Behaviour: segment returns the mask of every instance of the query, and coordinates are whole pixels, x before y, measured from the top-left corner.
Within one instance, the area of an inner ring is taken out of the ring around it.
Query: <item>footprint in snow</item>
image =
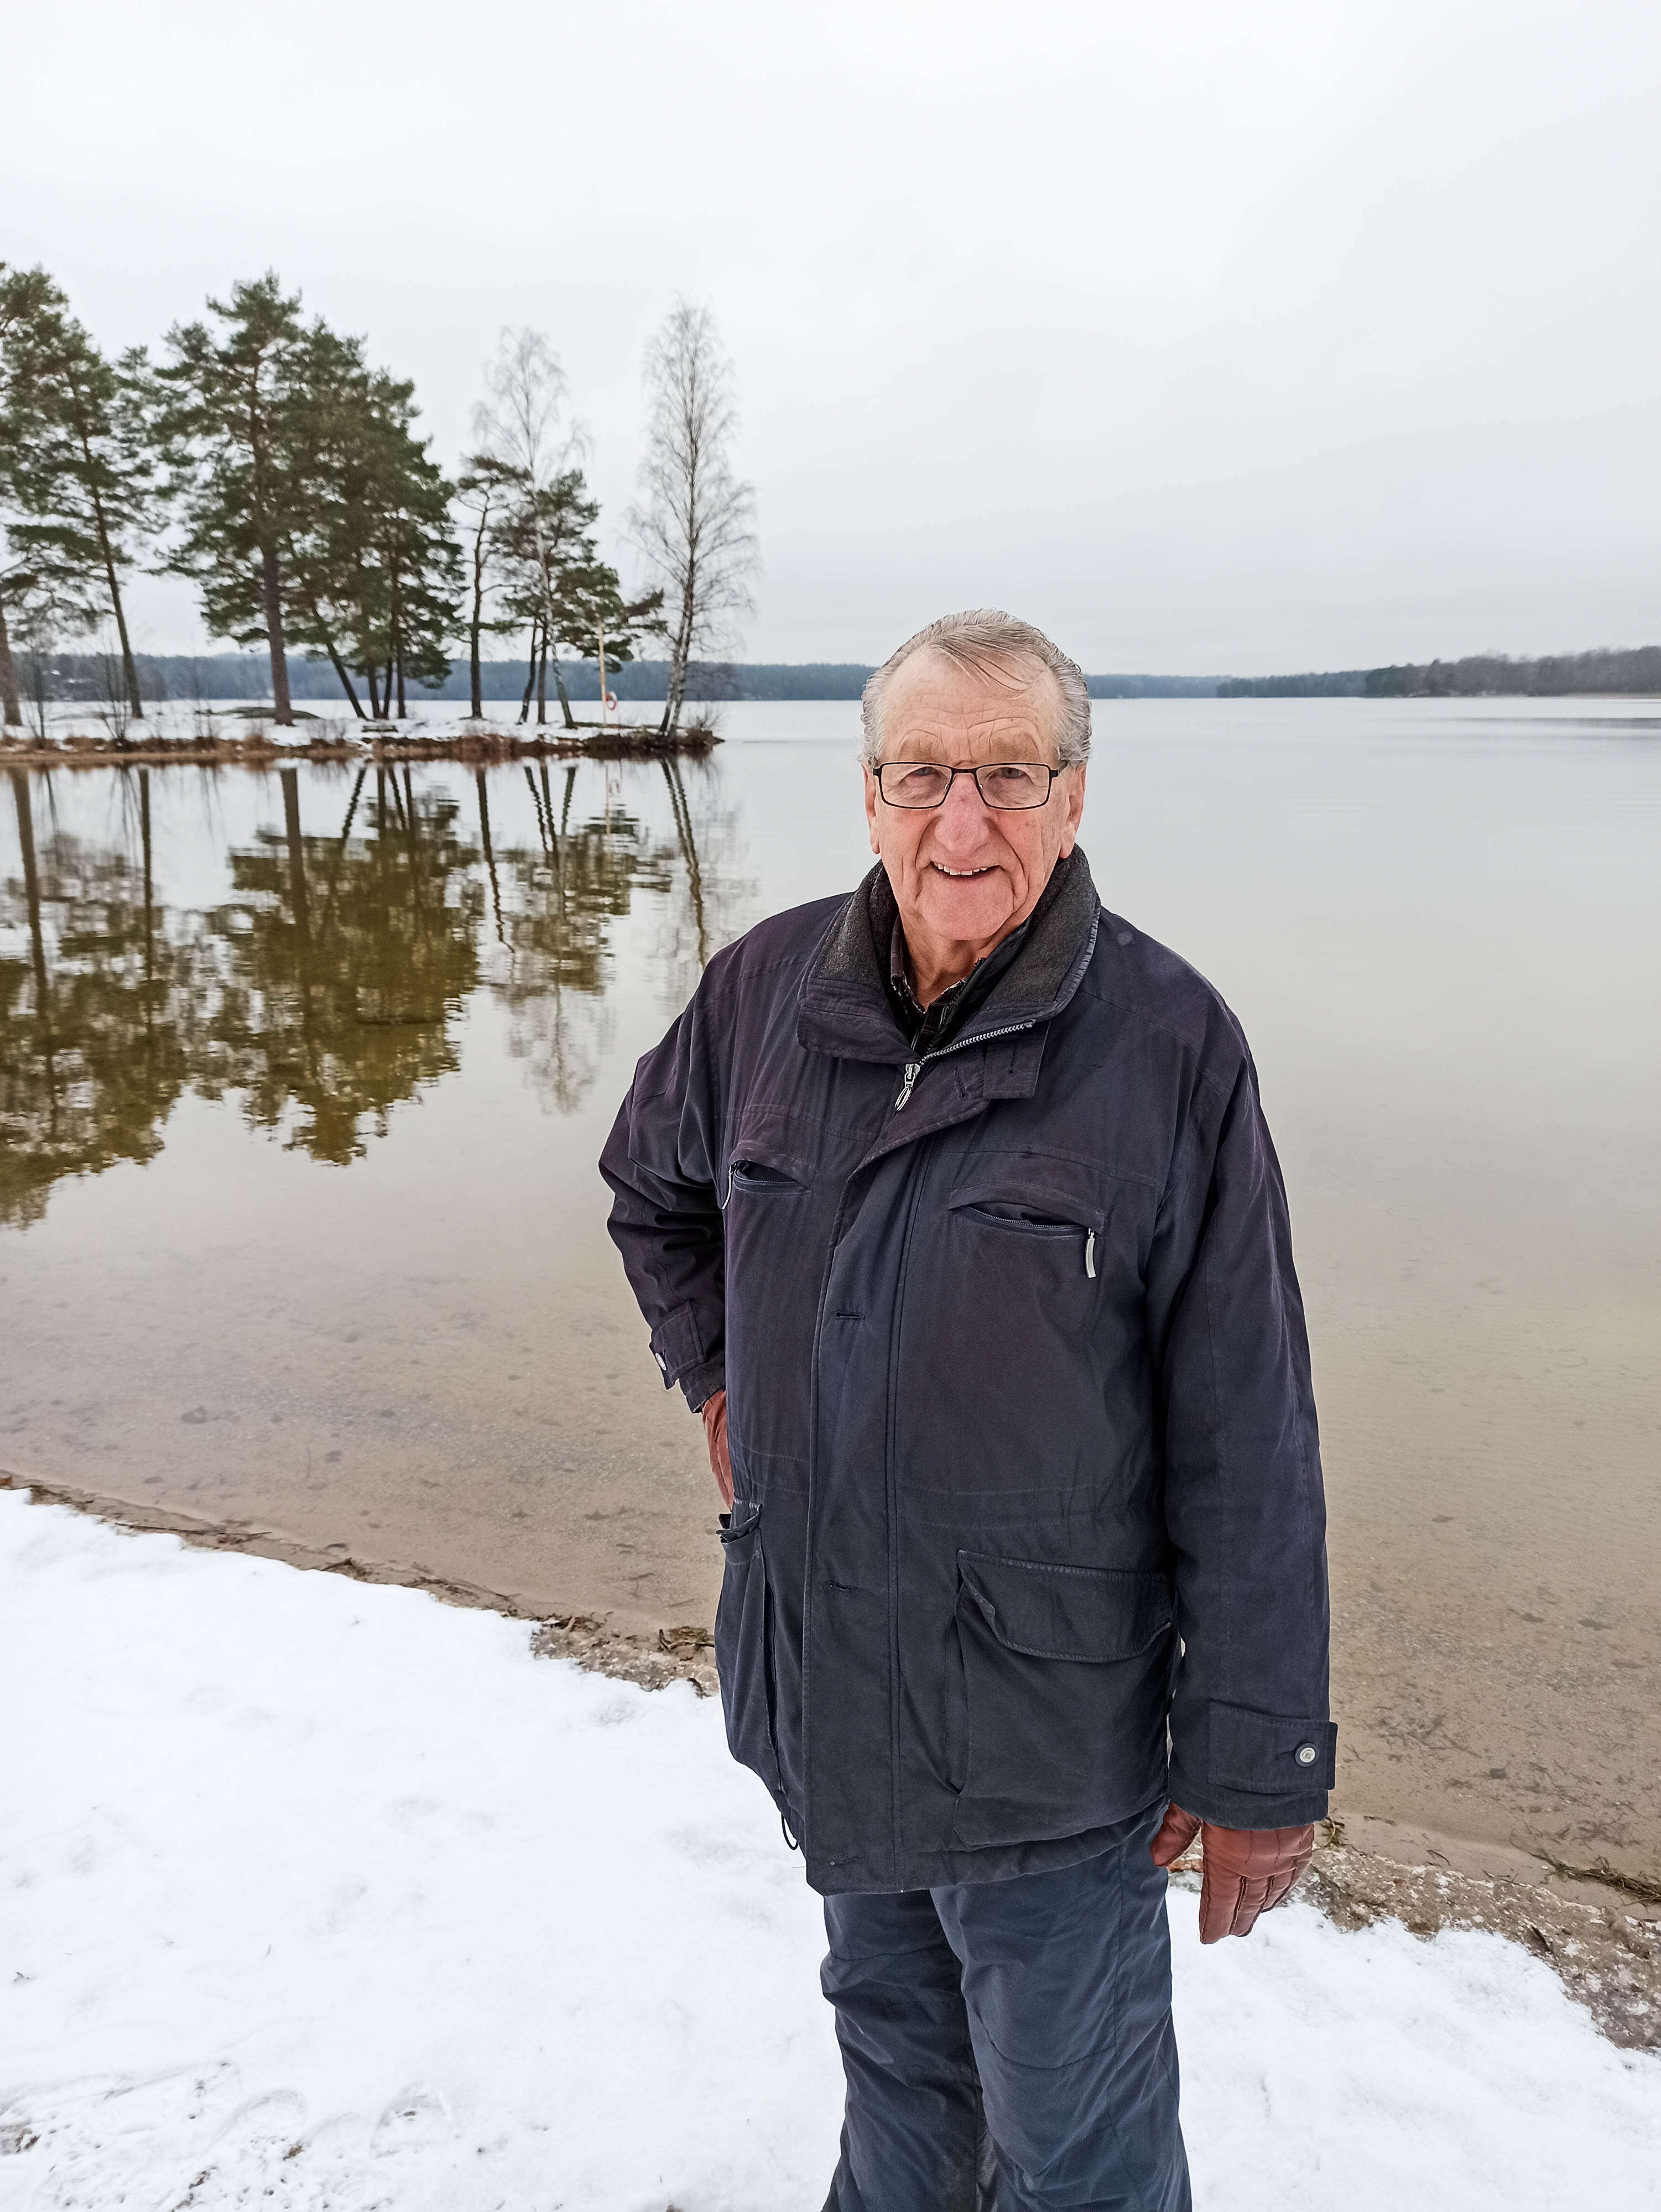
[[[454,2131],[447,2104],[436,2093],[416,2083],[400,2093],[381,2114],[371,2137],[371,2150],[377,2155],[436,2145],[452,2140]]]

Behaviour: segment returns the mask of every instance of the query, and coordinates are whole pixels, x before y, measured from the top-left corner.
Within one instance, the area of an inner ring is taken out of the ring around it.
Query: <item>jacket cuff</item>
[[[1170,1796],[1187,1812],[1219,1825],[1252,1830],[1302,1825],[1324,1818],[1335,1779],[1336,1727],[1323,1718],[1279,1716],[1214,1699],[1183,1728],[1173,1727]]]
[[[677,1377],[666,1377],[666,1387],[678,1380],[690,1409],[699,1413],[710,1397],[725,1388],[724,1357],[704,1362]]]

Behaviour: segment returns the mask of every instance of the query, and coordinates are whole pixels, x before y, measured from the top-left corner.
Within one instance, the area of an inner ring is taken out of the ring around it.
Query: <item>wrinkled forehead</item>
[[[1056,759],[1056,731],[1063,703],[1056,680],[1043,664],[1021,656],[979,654],[969,659],[930,647],[919,650],[894,673],[883,708],[881,754],[884,758],[945,757]]]

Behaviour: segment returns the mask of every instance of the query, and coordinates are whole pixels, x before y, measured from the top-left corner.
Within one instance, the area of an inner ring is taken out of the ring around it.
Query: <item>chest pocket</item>
[[[953,1188],[946,1203],[949,1221],[975,1252],[995,1267],[1037,1263],[1043,1274],[1075,1273],[1090,1280],[1096,1277],[1106,1217],[1095,1192],[1041,1170],[1030,1176],[1019,1173],[973,1176]]]
[[[730,1235],[733,1224],[732,1208],[734,1199],[764,1199],[800,1195],[812,1186],[816,1171],[812,1158],[790,1141],[789,1124],[776,1115],[751,1109],[744,1114],[727,1151],[726,1168],[718,1194]]]

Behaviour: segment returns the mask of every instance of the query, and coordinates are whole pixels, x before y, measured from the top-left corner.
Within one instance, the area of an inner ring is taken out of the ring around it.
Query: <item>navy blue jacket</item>
[[[1239,1024],[1195,970],[1100,907],[1082,854],[1074,852],[1013,963],[941,1052],[916,1068],[895,1016],[872,926],[886,881],[774,917],[719,954],[663,1043],[642,1060],[601,1162],[616,1198],[611,1222],[664,1376],[696,1407],[724,1385],[734,1488],[715,1646],[732,1753],[761,1777],[803,1844],[810,1881],[824,1892],[934,1887],[1040,1871],[1090,1856],[1103,1831],[1168,1795],[1195,1814],[1239,1827],[1293,1826],[1323,1815],[1332,1779],[1323,1501],[1307,1346],[1281,1179]]]

